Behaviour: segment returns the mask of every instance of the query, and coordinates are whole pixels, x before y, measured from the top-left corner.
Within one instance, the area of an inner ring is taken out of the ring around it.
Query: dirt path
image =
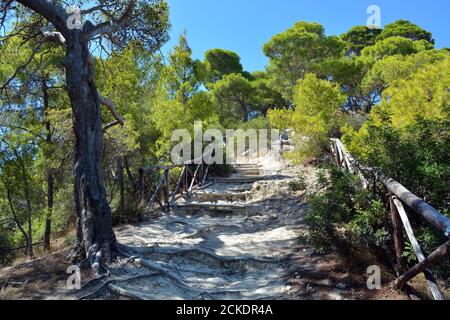
[[[165,214],[149,223],[132,226],[124,226],[116,230],[118,240],[128,248],[138,258],[113,268],[111,272],[121,278],[143,276],[164,269],[160,274],[136,279],[119,284],[113,290],[145,299],[290,299],[294,298],[291,286],[286,281],[286,269],[293,251],[298,249],[298,238],[304,215],[305,206],[299,203],[300,211],[294,209],[288,212],[269,213],[271,204],[267,201],[260,201],[257,197],[260,193],[262,183],[275,184],[277,180],[283,178],[275,171],[266,171],[260,166],[243,166],[238,168],[239,172],[227,179],[223,179],[203,189],[195,191],[189,200],[179,200],[170,215]],[[105,291],[93,296],[103,298],[111,292]],[[254,183],[250,182],[260,179],[264,181]]]
[[[389,298],[385,295],[368,291],[365,286],[365,279],[351,274],[336,257],[319,255],[308,245],[300,242],[301,236],[307,236],[308,231],[304,221],[307,209],[304,188],[292,188],[293,182],[298,184],[300,175],[308,186],[314,185],[317,171],[314,167],[289,166],[271,161],[262,161],[256,165],[245,165],[237,167],[237,172],[228,179],[219,179],[213,184],[197,191],[188,199],[179,200],[171,213],[141,224],[121,226],[115,230],[118,240],[131,257],[120,260],[110,268],[108,277],[93,281],[84,282],[83,289],[75,292],[65,290],[65,281],[55,281],[53,289],[43,288],[40,295],[21,294],[23,298],[56,299],[213,299],[221,300],[232,299],[322,299],[331,300]]]
[[[237,172],[227,179],[217,179],[214,184],[196,191],[189,199],[179,199],[170,215],[164,214],[149,223],[132,226],[124,226],[116,230],[117,238],[136,257],[114,267],[110,272],[119,279],[133,279],[105,285],[98,291],[98,287],[86,288],[84,293],[93,292],[88,298],[103,299],[123,297],[145,299],[252,299],[325,299],[332,300],[366,298],[372,294],[360,283],[361,279],[348,281],[348,271],[332,271],[338,264],[332,257],[318,256],[310,246],[299,243],[300,236],[308,233],[304,220],[307,209],[303,190],[292,191],[292,182],[298,182],[300,176],[304,177],[304,184],[314,185],[317,170],[312,167],[296,167],[270,161],[262,161],[256,165],[241,165],[236,167]]]

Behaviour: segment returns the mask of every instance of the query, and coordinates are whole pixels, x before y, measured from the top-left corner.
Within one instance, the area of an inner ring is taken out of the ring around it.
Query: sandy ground
[[[292,300],[311,299],[333,300],[354,299],[404,299],[404,295],[384,290],[371,292],[365,286],[364,261],[359,271],[354,270],[355,261],[347,262],[334,255],[319,255],[308,245],[298,240],[309,233],[304,221],[307,209],[305,190],[291,191],[290,183],[301,175],[305,178],[308,188],[315,184],[318,169],[311,166],[293,166],[265,158],[258,161],[264,180],[251,184],[216,184],[198,192],[199,198],[195,197],[187,203],[226,204],[240,204],[245,209],[234,211],[222,211],[203,209],[187,211],[178,209],[141,224],[121,226],[115,230],[118,240],[130,254],[131,258],[118,260],[109,270],[110,276],[94,280],[89,272],[83,273],[81,290],[71,291],[66,289],[66,278],[63,254],[51,256],[41,261],[0,271],[0,282],[7,286],[0,293],[0,298],[53,299],[235,299],[288,299]],[[24,282],[27,274],[41,275],[36,279]],[[216,194],[215,199],[203,200],[209,194]]]

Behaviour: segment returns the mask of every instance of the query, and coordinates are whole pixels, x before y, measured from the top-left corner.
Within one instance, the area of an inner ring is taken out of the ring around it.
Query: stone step
[[[265,177],[257,176],[246,176],[244,177],[238,177],[232,178],[234,177],[228,178],[215,178],[213,179],[215,183],[232,184],[247,184],[252,183],[263,180],[264,178]]]
[[[192,194],[192,199],[203,201],[218,201],[222,200],[227,201],[246,201],[248,197],[250,194],[250,192],[196,192]]]
[[[261,168],[261,166],[257,164],[233,164],[234,168],[238,168],[242,169],[249,168]]]
[[[261,169],[249,168],[241,169],[237,168],[235,171],[235,172],[245,176],[260,176],[261,174]]]
[[[203,203],[186,203],[175,205],[172,210],[173,210],[177,213],[225,213],[248,214],[256,214],[257,207],[252,205],[231,203],[222,203],[218,204],[205,202]]]

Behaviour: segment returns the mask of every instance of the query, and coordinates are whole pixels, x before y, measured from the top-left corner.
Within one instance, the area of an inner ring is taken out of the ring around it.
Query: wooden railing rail
[[[380,182],[384,184],[389,192],[389,203],[393,228],[394,249],[396,256],[397,267],[402,267],[402,256],[404,245],[402,227],[403,226],[419,262],[419,263],[407,271],[394,282],[394,287],[398,289],[403,289],[407,283],[421,273],[424,273],[426,279],[430,290],[435,300],[443,300],[444,297],[438,286],[435,278],[429,268],[441,262],[450,252],[450,239],[437,249],[429,256],[426,258],[415,236],[404,204],[447,238],[450,236],[450,218],[442,214],[427,203],[415,195],[405,187],[393,179],[387,177],[382,173],[375,169],[363,165],[354,159],[347,151],[343,143],[338,139],[331,139],[331,150],[335,163],[343,170],[348,171],[360,177],[363,187],[368,189],[370,185],[369,181],[373,181],[373,187],[376,188],[376,183]]]
[[[25,250],[29,248],[28,246],[24,246],[20,247],[13,248],[5,247],[0,247],[0,251],[13,252],[23,250]],[[36,242],[38,243],[33,243],[32,246],[33,247],[43,246],[44,244],[44,242]]]
[[[140,201],[150,213],[162,208],[169,212],[180,195],[190,196],[194,189],[203,185],[207,182],[208,178],[209,166],[202,162],[196,165],[197,161],[188,161],[183,164],[171,165],[159,165],[143,168],[139,172],[139,193]],[[146,182],[149,176],[159,174],[159,180],[155,187],[148,188]],[[172,178],[171,173],[176,169],[181,169],[181,172],[176,179]],[[148,192],[145,191],[149,188],[152,196],[147,197]],[[153,208],[156,202],[160,207]]]

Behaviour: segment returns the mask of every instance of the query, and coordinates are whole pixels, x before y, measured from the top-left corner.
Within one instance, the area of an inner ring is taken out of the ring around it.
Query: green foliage
[[[177,46],[170,52],[168,64],[162,69],[162,76],[165,91],[167,92],[170,99],[178,101],[183,104],[186,104],[191,97],[198,91],[200,84],[200,77],[196,72],[196,64],[192,58],[192,51],[187,42],[186,35],[180,35],[179,42]]]
[[[229,74],[231,75],[226,75],[220,80],[213,85],[211,92],[222,124],[226,127],[231,127],[232,123],[247,120],[254,97],[254,89],[250,81],[240,74]]]
[[[404,55],[408,55],[417,53],[421,51],[427,50],[431,50],[435,47],[431,44],[425,40],[414,41],[410,39],[398,36],[390,37],[383,40],[378,41],[375,45],[363,49],[361,53],[362,57],[374,62],[378,60],[382,59],[387,56],[398,55],[396,54]]]
[[[357,243],[362,243],[369,248],[373,245],[382,248],[387,251],[388,247],[387,245],[390,238],[389,234],[389,230],[387,227],[387,210],[384,204],[378,200],[372,200],[368,206],[365,202],[361,208],[359,203],[355,204],[355,215],[352,220],[347,224],[348,232],[347,234],[348,238]]]
[[[332,169],[328,181],[319,192],[310,193],[308,197],[309,207],[306,220],[310,228],[311,234],[311,242],[319,251],[324,252],[331,250],[341,250],[345,248],[349,245],[357,247],[373,247],[386,248],[389,240],[387,232],[389,226],[388,221],[388,215],[383,205],[374,199],[370,192],[366,191],[362,188],[357,177],[346,174],[337,169]]]
[[[303,157],[316,156],[328,147],[328,141],[330,137],[336,134],[336,130],[339,130],[340,125],[343,120],[341,109],[345,101],[345,97],[341,92],[338,86],[328,81],[318,79],[314,74],[308,74],[304,79],[299,81],[294,92],[295,109],[292,115],[292,127],[296,133],[303,137],[303,141],[299,150]]]
[[[197,62],[192,59],[192,52],[187,43],[186,37],[182,35],[178,44],[172,51],[169,58],[170,63],[163,67],[158,82],[154,98],[151,102],[151,107],[150,114],[147,121],[157,130],[153,134],[153,151],[156,157],[157,161],[167,161],[174,142],[171,141],[173,131],[177,129],[187,129],[193,134],[194,121],[203,121],[204,127],[219,127],[218,120],[217,110],[211,95],[207,92],[200,91],[201,77],[198,73]],[[156,149],[155,151],[154,144],[156,144]]]
[[[450,57],[446,59],[421,68],[408,79],[396,81],[385,92],[386,97],[379,108],[374,109],[367,122],[359,131],[347,129],[344,139],[351,153],[370,165],[381,168],[384,172],[396,178],[410,188],[414,192],[429,201],[438,208],[444,209],[448,202],[449,186],[447,182],[450,178],[449,172],[450,154],[449,144],[450,138],[449,109],[450,95],[448,89],[450,85],[450,76],[448,72],[450,65]]]
[[[318,23],[298,22],[293,27],[282,33],[275,35],[269,42],[264,45],[264,54],[270,58],[270,62],[268,68],[271,78],[270,85],[276,90],[281,93],[286,100],[293,101],[293,88],[296,84],[298,80],[303,78],[309,72],[311,72],[316,64],[326,59],[339,56],[343,51],[345,44],[342,40],[335,36],[326,36],[324,28]]]
[[[330,79],[339,84],[342,92],[343,93],[348,96],[344,109],[348,111],[356,112],[360,111],[369,112],[373,106],[375,97],[372,93],[374,92],[364,92],[362,86],[362,82],[371,66],[366,59],[361,59],[353,55],[349,57],[342,57],[335,59],[329,59],[317,65],[315,71],[320,78],[326,79]]]
[[[222,177],[227,177],[231,174],[233,173],[233,168],[231,165],[225,164],[222,165],[214,164],[211,166],[210,167],[209,174],[213,175],[211,176]]]
[[[351,28],[348,32],[345,33],[340,36],[342,40],[346,43],[346,48],[347,56],[354,55],[360,55],[361,51],[366,47],[374,45],[377,37],[383,30],[375,28],[370,28],[366,26],[356,26]]]
[[[289,109],[272,109],[268,111],[267,117],[272,127],[276,128],[280,130],[284,130],[291,127],[292,125],[292,119],[294,111]]]
[[[55,195],[55,205],[53,209],[52,222],[52,226],[54,234],[60,234],[62,235],[74,225],[76,217],[76,213],[75,206],[72,200],[73,195],[73,191],[70,187],[68,188],[59,188]]]
[[[407,20],[399,20],[395,22],[387,25],[386,25],[383,31],[378,35],[377,40],[383,40],[392,37],[396,37],[398,36],[410,39],[415,41],[424,40],[434,45],[434,40],[432,37],[432,33],[425,30]]]
[[[248,121],[244,121],[235,123],[233,129],[241,129],[244,131],[246,131],[250,129],[258,130],[262,129],[266,129],[270,130],[272,127],[269,121],[266,117],[260,116],[257,117],[252,119]],[[267,133],[270,134],[270,132]]]
[[[206,82],[214,83],[222,79],[225,75],[234,74],[240,74],[244,71],[240,61],[241,60],[238,54],[234,52],[228,50],[220,49],[210,49],[205,54],[204,64],[206,69]]]
[[[305,175],[302,173],[294,180],[289,183],[289,189],[294,192],[306,190],[308,186]]]
[[[126,120],[124,126],[114,126],[105,131],[102,164],[107,194],[117,222],[134,220],[141,215],[136,198],[136,180],[138,169],[159,162],[168,162],[172,145],[171,137],[174,129],[188,129],[192,134],[194,121],[202,120],[205,128],[264,129],[294,129],[293,139],[299,151],[286,155],[297,162],[321,154],[328,146],[328,138],[343,135],[344,142],[358,160],[381,169],[387,174],[397,179],[442,211],[448,210],[450,171],[450,77],[450,57],[448,49],[435,50],[432,34],[407,21],[400,21],[387,25],[384,30],[355,26],[339,37],[326,35],[324,27],[317,23],[299,22],[289,29],[272,37],[264,46],[264,53],[270,60],[266,70],[252,73],[246,72],[237,53],[222,49],[212,49],[206,52],[203,61],[194,60],[185,34],[180,35],[178,43],[165,59],[154,51],[166,40],[169,20],[167,3],[163,1],[142,2],[139,13],[145,24],[146,35],[131,37],[131,41],[118,41],[111,56],[94,56],[98,91],[114,102],[117,110]],[[48,177],[51,173],[55,180],[53,211],[51,215],[54,235],[61,235],[73,228],[75,208],[72,199],[72,153],[74,142],[70,104],[63,84],[65,79],[60,67],[65,56],[62,49],[49,42],[38,50],[28,66],[20,69],[0,99],[0,261],[9,259],[1,248],[23,245],[26,240],[18,225],[27,231],[30,214],[33,239],[41,242],[47,210]],[[330,177],[324,174],[317,178],[322,190],[309,196],[310,209],[308,219],[312,232],[312,242],[323,250],[339,246],[344,240],[356,246],[385,248],[389,240],[386,209],[380,201],[361,189],[356,178],[333,170]],[[36,46],[35,39],[25,45],[21,36],[14,36],[0,44],[0,83],[4,83],[20,66],[25,64]],[[418,236],[426,251],[434,249],[441,239],[434,233],[420,225]],[[289,185],[292,192],[307,188],[303,175]],[[232,168],[228,166],[213,166],[210,173],[227,176]],[[115,120],[107,108],[102,108],[102,119],[106,125]],[[43,79],[48,86],[49,107],[43,108]],[[120,199],[119,172],[125,177],[125,199]],[[120,34],[113,34],[114,40],[120,40]],[[127,169],[119,169],[126,161]],[[404,255],[411,257],[410,249]]]
[[[398,55],[388,56],[376,62],[371,69],[365,76],[362,82],[363,92],[370,93],[376,91],[381,92],[395,82],[409,77],[424,66],[443,60],[448,57],[448,53],[442,50],[427,50],[414,54],[405,56],[403,55]]]
[[[254,90],[253,95],[254,98],[252,108],[257,111],[263,115],[266,115],[268,111],[273,109],[284,108],[288,107],[288,103],[279,92],[273,89],[270,85],[270,80],[269,76],[267,72],[256,72],[251,75],[251,84]]]

